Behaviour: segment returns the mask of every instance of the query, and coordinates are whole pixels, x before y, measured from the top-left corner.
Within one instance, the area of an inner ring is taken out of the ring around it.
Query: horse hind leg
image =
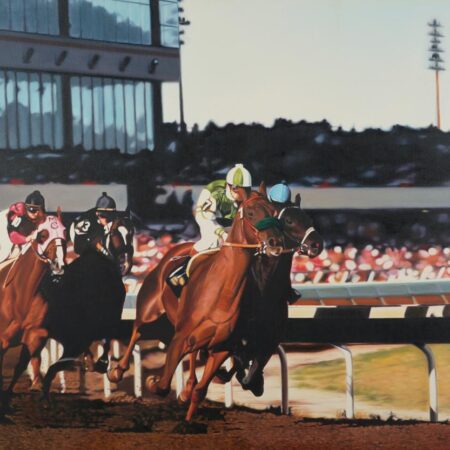
[[[190,421],[197,410],[199,406],[206,396],[207,391],[208,387],[214,376],[216,372],[222,364],[229,356],[230,352],[226,351],[214,353],[208,358],[205,368],[204,372],[200,381],[195,387],[192,393],[190,405],[186,416],[186,420]]]
[[[50,366],[44,378],[43,383],[43,387],[42,391],[43,395],[43,400],[48,403],[50,403],[50,390],[52,382],[58,372],[62,371],[69,370],[75,367],[77,363],[77,356],[82,352],[69,352],[65,350],[62,356],[60,359]]]
[[[102,374],[107,373],[107,371],[109,364],[110,339],[103,339],[102,342],[103,352],[102,354],[97,360],[94,364],[94,369],[97,373],[101,373]]]

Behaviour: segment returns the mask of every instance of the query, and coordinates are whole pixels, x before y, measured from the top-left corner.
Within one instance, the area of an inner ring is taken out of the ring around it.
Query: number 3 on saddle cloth
[[[203,251],[192,256],[186,255],[173,257],[172,261],[178,260],[180,265],[175,268],[169,275],[166,279],[166,282],[172,290],[176,297],[180,297],[183,288],[187,283],[194,266],[195,266],[202,260],[210,255],[215,253],[220,250],[220,248],[216,248]]]

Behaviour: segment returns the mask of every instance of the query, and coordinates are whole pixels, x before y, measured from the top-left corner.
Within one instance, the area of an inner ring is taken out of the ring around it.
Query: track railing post
[[[175,372],[176,390],[176,395],[178,399],[178,397],[184,389],[184,383],[183,364],[183,360],[181,360],[177,367]]]
[[[282,345],[278,345],[277,352],[280,360],[281,372],[281,414],[289,414],[289,406],[288,383],[288,372],[287,357],[284,349]]]
[[[425,344],[414,344],[417,348],[421,350],[425,355],[427,360],[428,371],[429,389],[429,407],[430,421],[434,422],[438,422],[438,398],[437,377],[437,373],[434,356],[432,350]]]
[[[111,385],[109,380],[107,376],[107,374],[103,374],[104,394],[105,398],[109,398],[111,395]],[[97,349],[97,352],[99,359],[102,355],[104,350],[102,345],[99,345]],[[109,354],[108,356],[108,361],[109,359]]]
[[[354,399],[353,376],[353,367],[352,354],[350,350],[347,346],[338,344],[330,344],[338,349],[343,353],[346,367],[346,407],[345,411],[347,419],[354,419]]]
[[[233,393],[232,380],[228,381],[230,382],[225,383],[224,388],[224,392],[225,406],[226,408],[230,408],[233,406],[234,402],[233,397]],[[227,371],[231,371],[233,363],[232,362],[232,358],[228,358],[225,362],[225,367]]]
[[[142,398],[142,372],[141,351],[139,345],[135,345],[133,350],[134,372],[134,393],[137,398]]]

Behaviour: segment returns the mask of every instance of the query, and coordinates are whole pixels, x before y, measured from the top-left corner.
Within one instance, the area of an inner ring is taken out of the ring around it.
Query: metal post
[[[345,361],[346,367],[346,416],[349,420],[354,418],[354,400],[353,377],[353,371],[352,354],[349,348],[345,345],[331,344],[333,346],[338,349],[343,353]]]
[[[135,345],[133,350],[134,370],[134,393],[137,398],[142,398],[142,371],[141,354],[140,345]]]
[[[282,345],[278,345],[277,352],[280,360],[281,370],[281,395],[282,399],[281,406],[281,410],[282,414],[289,414],[289,409],[288,386],[288,372],[287,359],[286,354]]]
[[[183,360],[181,360],[176,369],[175,375],[176,381],[176,393],[177,399],[179,395],[180,395],[184,388],[184,383],[183,364]]]
[[[64,371],[60,371],[59,374],[61,388],[61,392],[64,393],[66,392],[66,385]],[[58,343],[57,344],[57,358],[58,360],[62,357],[64,349],[63,348],[62,344]]]
[[[103,374],[104,393],[104,397],[109,398],[111,394],[111,385],[109,380],[107,376],[107,374]],[[99,345],[97,349],[98,358],[99,356],[100,358],[103,353],[103,346],[101,345]]]
[[[438,422],[438,402],[437,379],[437,374],[434,357],[432,350],[425,344],[413,344],[418,348],[425,354],[427,361],[428,368],[429,390],[429,395],[430,421],[434,422]]]
[[[234,403],[233,398],[233,392],[232,381],[230,380],[229,382],[225,383],[224,389],[225,405],[226,408],[230,408],[232,407]],[[228,358],[225,362],[225,367],[228,372],[232,369],[232,358]]]

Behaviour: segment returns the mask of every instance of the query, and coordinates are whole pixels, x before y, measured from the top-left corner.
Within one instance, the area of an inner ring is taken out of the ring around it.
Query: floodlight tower
[[[180,66],[179,89],[179,100],[180,106],[179,104],[180,114],[180,130],[183,135],[186,133],[186,124],[184,118],[184,102],[183,95],[182,76],[181,65],[182,67],[181,48],[185,43],[182,38],[185,33],[184,27],[190,26],[190,21],[180,15],[179,18],[179,34],[180,56]],[[184,8],[180,7],[178,9],[180,14],[184,12]],[[180,2],[183,0],[177,0]]]
[[[427,24],[431,30],[428,34],[431,36],[429,49],[430,55],[429,61],[431,62],[429,69],[435,71],[436,102],[437,127],[441,129],[440,104],[439,77],[439,72],[445,70],[443,66],[444,61],[439,54],[443,52],[443,50],[439,45],[443,36],[438,30],[442,25],[435,19]]]

